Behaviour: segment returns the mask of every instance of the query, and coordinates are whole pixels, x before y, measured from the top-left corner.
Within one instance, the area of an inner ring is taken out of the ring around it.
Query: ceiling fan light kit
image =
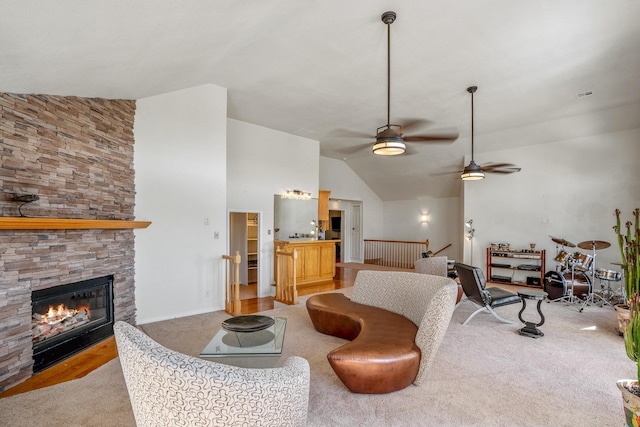
[[[406,147],[404,143],[400,141],[381,141],[375,143],[372,150],[374,154],[382,156],[392,156],[402,154],[406,151]]]
[[[390,156],[402,154],[406,151],[406,147],[401,136],[393,129],[390,127],[395,125],[391,125],[382,131],[379,130],[377,138],[372,150],[374,154],[384,156]]]
[[[394,156],[406,153],[406,148],[405,141],[418,142],[452,141],[458,138],[457,132],[452,134],[443,135],[436,137],[429,135],[418,135],[403,137],[403,127],[411,125],[406,123],[403,125],[391,124],[390,119],[390,67],[391,63],[390,58],[390,25],[395,21],[397,16],[395,12],[391,11],[386,11],[381,17],[382,22],[387,26],[387,124],[377,129],[376,138],[372,151],[375,155],[386,156]],[[414,124],[420,122],[416,121]]]
[[[484,179],[485,175],[481,167],[472,160],[469,165],[465,167],[461,175],[461,179],[467,181],[471,181]]]
[[[471,159],[469,164],[465,167],[460,176],[461,180],[468,181],[481,180],[485,178],[485,173],[508,174],[518,172],[522,169],[510,163],[486,164],[483,167],[475,163],[474,158],[474,93],[478,90],[477,86],[471,86],[466,89],[471,95]]]

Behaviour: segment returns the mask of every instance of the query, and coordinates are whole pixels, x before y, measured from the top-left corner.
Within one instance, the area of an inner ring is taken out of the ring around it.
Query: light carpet
[[[360,395],[350,393],[335,375],[327,361],[326,353],[346,341],[315,332],[307,315],[303,297],[299,305],[278,307],[262,314],[284,316],[288,319],[283,356],[298,355],[307,359],[311,367],[311,380],[308,425],[315,426],[617,426],[623,425],[621,396],[615,385],[616,380],[635,377],[635,364],[626,357],[622,340],[615,331],[616,322],[615,311],[610,307],[587,307],[581,314],[576,306],[554,303],[542,303],[547,322],[541,328],[546,335],[538,340],[517,334],[521,324],[502,324],[483,312],[465,326],[461,324],[475,308],[465,299],[454,313],[450,326],[427,378],[423,384],[385,395]],[[55,425],[76,426],[134,426],[133,419],[118,358],[81,379],[15,396],[0,399],[0,425],[13,426]],[[144,332],[168,347],[192,355],[197,355],[219,328],[220,322],[229,316],[223,311],[143,325]],[[501,315],[516,321],[520,304],[499,308]],[[528,305],[523,317],[537,322],[535,306]],[[343,290],[348,296],[352,288]]]

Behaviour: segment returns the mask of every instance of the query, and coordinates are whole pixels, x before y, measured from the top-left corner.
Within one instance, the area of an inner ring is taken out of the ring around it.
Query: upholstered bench
[[[331,351],[327,357],[336,374],[349,390],[356,393],[387,393],[403,389],[412,383],[417,385],[422,382],[447,329],[455,304],[458,286],[449,278],[409,272],[360,271],[356,277],[351,300],[340,293],[321,294],[310,297],[306,304],[311,321],[317,331],[349,340],[349,342]]]

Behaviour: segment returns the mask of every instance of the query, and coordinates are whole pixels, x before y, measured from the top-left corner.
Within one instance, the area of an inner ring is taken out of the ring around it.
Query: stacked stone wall
[[[17,216],[21,213],[31,217],[134,220],[135,195],[133,159],[135,101],[37,95],[0,94],[0,216]],[[0,392],[32,376],[31,310],[31,291],[107,275],[114,274],[114,301],[115,319],[135,323],[134,276],[134,230],[0,230]],[[10,199],[17,194],[36,194],[40,200],[21,206]]]

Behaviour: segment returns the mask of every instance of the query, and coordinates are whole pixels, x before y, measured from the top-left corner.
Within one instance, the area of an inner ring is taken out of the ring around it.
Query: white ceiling
[[[529,144],[545,143],[578,136],[640,127],[640,0],[407,0],[401,1],[217,0],[110,0],[106,1],[58,0],[54,2],[0,0],[0,91],[112,98],[136,99],[209,83],[228,88],[228,115],[232,118],[321,141],[321,155],[344,160],[384,200],[456,196],[462,187],[456,175],[440,172],[460,170],[470,149],[470,84],[480,87],[475,96],[475,153],[480,153]],[[379,17],[389,9],[399,16],[391,28],[391,122],[425,118],[432,123],[415,134],[457,128],[461,136],[451,144],[409,144],[409,155],[386,158],[375,157],[369,150],[353,150],[366,141],[336,137],[349,131],[375,136],[376,128],[386,123],[386,57],[387,29]],[[593,90],[593,96],[577,99],[576,94]],[[509,179],[494,174],[486,179]]]

